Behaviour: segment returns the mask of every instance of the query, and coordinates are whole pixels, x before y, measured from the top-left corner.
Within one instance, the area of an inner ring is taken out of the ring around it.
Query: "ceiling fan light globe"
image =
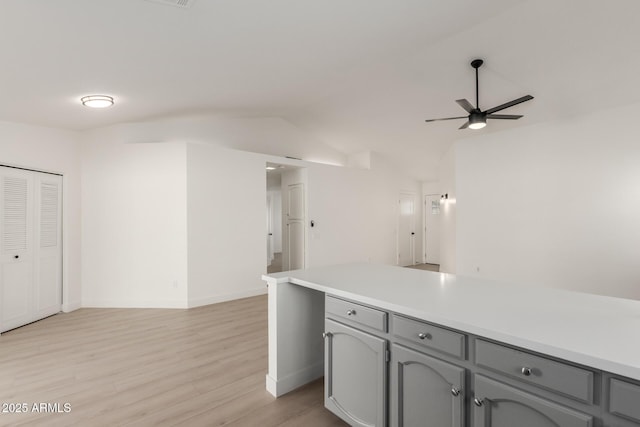
[[[471,123],[468,127],[475,130],[484,128],[486,125],[486,123],[484,122],[477,122],[475,123]]]

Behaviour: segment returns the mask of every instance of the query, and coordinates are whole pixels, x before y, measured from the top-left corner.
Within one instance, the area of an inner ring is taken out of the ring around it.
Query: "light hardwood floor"
[[[439,272],[440,266],[437,264],[426,264],[422,263],[420,264],[406,266],[406,268],[418,269],[423,270],[431,271],[435,272]]]
[[[0,426],[223,426],[342,426],[346,425],[323,407],[323,384],[319,380],[276,400],[265,389],[265,376],[267,368],[267,302],[266,295],[186,310],[160,309],[82,309],[66,314],[60,314],[4,334],[0,338],[0,403],[26,403],[31,411],[33,403],[71,404],[69,413],[0,413]]]

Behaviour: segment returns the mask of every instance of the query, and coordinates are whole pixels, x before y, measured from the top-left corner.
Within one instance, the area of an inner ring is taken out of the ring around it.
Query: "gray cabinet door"
[[[475,375],[474,427],[592,427],[594,418],[588,415],[554,403],[480,375]]]
[[[385,340],[330,320],[326,318],[324,327],[328,337],[325,343],[325,407],[344,420],[352,426],[376,426],[383,427],[386,423],[386,389],[387,367],[386,358],[387,354],[387,344]]]
[[[465,369],[398,345],[393,344],[392,348],[391,371],[391,394],[392,398],[391,421],[391,427],[464,427],[464,411],[465,397],[464,387]]]

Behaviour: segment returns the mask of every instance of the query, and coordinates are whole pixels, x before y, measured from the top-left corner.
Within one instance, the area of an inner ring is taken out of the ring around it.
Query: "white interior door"
[[[37,254],[35,268],[34,287],[35,291],[34,300],[34,315],[37,320],[61,311],[62,285],[62,273],[61,269],[62,263],[61,219],[62,209],[62,176],[38,173],[36,177],[36,185],[35,210],[39,219],[34,223],[37,248],[34,249]]]
[[[267,237],[266,235],[267,243],[267,265],[270,266],[274,258],[273,235],[274,222],[273,211],[273,201],[271,195],[267,194]]]
[[[440,231],[441,215],[440,217],[441,204],[440,195],[425,195],[424,224],[425,229],[424,236],[424,245],[425,249],[424,258],[424,263],[439,264],[440,246]]]
[[[286,217],[287,223],[288,261],[288,268],[291,270],[305,268],[305,203],[304,184],[298,183],[288,186],[288,194],[287,213]]]
[[[1,247],[0,275],[2,295],[0,322],[0,333],[5,331],[31,322],[33,307],[33,262],[34,258],[33,243],[33,190],[34,184],[33,175],[30,171],[0,167],[2,193],[0,209]]]
[[[0,323],[0,333],[12,329],[59,312],[62,306],[61,271],[62,252],[61,231],[61,200],[62,182],[59,176],[5,167],[0,167]]]
[[[403,193],[399,199],[399,214],[398,237],[397,245],[398,253],[398,265],[406,266],[415,264],[415,194]]]

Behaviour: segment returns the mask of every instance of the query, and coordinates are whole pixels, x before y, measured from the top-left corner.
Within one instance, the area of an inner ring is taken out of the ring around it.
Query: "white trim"
[[[82,307],[91,308],[169,308],[184,309],[188,307],[185,301],[175,300],[157,301],[159,300],[82,300]]]
[[[320,362],[279,380],[274,379],[268,374],[266,374],[266,388],[269,393],[276,397],[281,396],[289,392],[323,376],[324,374],[324,362]]]
[[[207,297],[203,297],[190,299],[188,301],[187,307],[190,308],[213,304],[260,295],[267,294],[267,286],[260,286],[262,287],[254,288],[241,292],[219,295],[215,295]]]
[[[79,301],[76,301],[68,303],[63,303],[62,307],[62,311],[66,313],[68,313],[76,310],[81,308],[82,306],[81,302]]]
[[[73,304],[66,305],[71,310],[82,307],[93,308],[167,308],[184,309],[219,303],[244,298],[265,294],[267,293],[266,287],[260,287],[251,289],[246,291],[229,294],[209,296],[209,297],[189,299],[188,301],[178,300],[83,300],[81,305]],[[63,306],[63,312],[67,310]]]

